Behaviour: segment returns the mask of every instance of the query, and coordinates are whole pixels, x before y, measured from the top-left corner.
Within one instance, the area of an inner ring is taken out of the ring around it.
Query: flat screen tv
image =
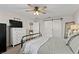
[[[17,29],[17,27],[21,28],[22,26],[22,21],[10,20],[9,19],[10,27],[16,27]]]

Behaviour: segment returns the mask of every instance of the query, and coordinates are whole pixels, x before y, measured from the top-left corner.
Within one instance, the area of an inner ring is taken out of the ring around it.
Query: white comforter
[[[27,41],[23,46],[22,50],[24,54],[37,54],[38,50],[40,47],[42,45],[50,38],[46,36],[47,37],[42,36],[42,37],[35,38],[34,40]]]
[[[37,54],[37,53],[54,53],[54,54],[57,53],[58,54],[59,53],[60,54],[60,53],[64,53],[64,54],[67,53],[68,54],[72,53],[68,47],[66,46],[66,42],[62,39],[52,37],[52,38],[47,36],[45,37],[45,36],[39,37],[34,39],[34,40],[27,41],[26,43],[23,45],[22,52],[26,54]],[[75,52],[78,50],[79,47],[78,48],[79,44],[77,44],[79,42],[77,41],[79,39],[79,37],[74,38],[73,42],[71,42],[71,44],[70,44],[74,51]],[[75,44],[74,42],[76,42]],[[76,40],[74,41],[74,40]],[[46,46],[48,46],[46,47]],[[50,39],[51,38],[51,39]],[[73,43],[74,43],[74,44]],[[41,52],[42,51],[42,52]]]
[[[22,49],[22,52],[25,54],[33,54],[42,53],[40,54],[44,53],[48,54],[51,53],[55,53],[53,54],[58,53],[56,54],[61,53],[69,53],[67,54],[73,53],[68,49],[70,48],[66,47],[65,42],[62,41],[64,40],[57,39],[53,39],[50,37],[46,37],[48,36],[44,37],[40,37],[33,40],[29,41],[25,43]],[[54,49],[55,50],[52,49],[53,47]],[[48,46],[47,48],[45,47]],[[51,49],[51,47],[52,47],[52,48]],[[40,49],[41,49],[41,50],[40,51]]]

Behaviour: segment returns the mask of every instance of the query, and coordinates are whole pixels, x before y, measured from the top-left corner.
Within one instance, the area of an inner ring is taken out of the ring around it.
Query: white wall
[[[4,11],[0,11],[0,23],[6,23],[7,25],[7,47],[9,44],[8,45],[9,41],[9,34],[8,29],[9,23],[9,19],[13,19],[14,17],[19,18],[20,18],[23,23],[23,27],[27,32],[24,32],[27,34],[28,33],[28,26],[30,25],[28,25],[30,21],[28,18],[29,17],[24,17],[21,15],[15,12],[10,12]]]
[[[45,29],[44,25],[44,21],[40,20],[40,31],[42,34],[43,35],[44,35],[44,31]]]
[[[66,42],[67,40],[68,39],[64,39],[65,26],[65,23],[68,22],[74,21],[73,17],[71,16],[67,17],[63,17],[63,19],[61,23],[62,24],[61,27],[62,25],[61,30],[63,32],[60,33],[61,37],[61,39],[65,40]],[[45,35],[45,30],[48,30],[44,28],[46,27],[43,25],[45,25],[43,20],[42,19],[40,20],[39,18],[40,22],[39,20],[40,24],[40,33],[41,31],[42,35]],[[52,29],[55,30],[55,28]],[[54,25],[55,25],[55,24],[54,23]]]
[[[75,14],[74,12],[73,18],[74,16],[74,20],[77,22],[75,23],[79,23],[79,9]]]

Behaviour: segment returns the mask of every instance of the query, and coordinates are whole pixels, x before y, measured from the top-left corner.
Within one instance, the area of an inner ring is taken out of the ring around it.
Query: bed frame
[[[34,33],[32,34],[22,36],[21,43],[21,48],[22,48],[24,43],[27,41],[29,41],[41,36],[43,35],[40,33]],[[28,36],[29,38],[27,40],[27,38]],[[25,37],[26,39],[24,40]],[[37,36],[34,36],[35,35]]]

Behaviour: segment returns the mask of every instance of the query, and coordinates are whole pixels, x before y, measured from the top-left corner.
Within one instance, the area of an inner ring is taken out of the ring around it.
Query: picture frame
[[[76,23],[73,21],[69,22],[66,22],[65,24],[65,28],[64,37],[66,40],[69,36],[70,35],[73,33],[69,34],[68,33],[68,32],[70,28],[71,24],[72,25]]]

